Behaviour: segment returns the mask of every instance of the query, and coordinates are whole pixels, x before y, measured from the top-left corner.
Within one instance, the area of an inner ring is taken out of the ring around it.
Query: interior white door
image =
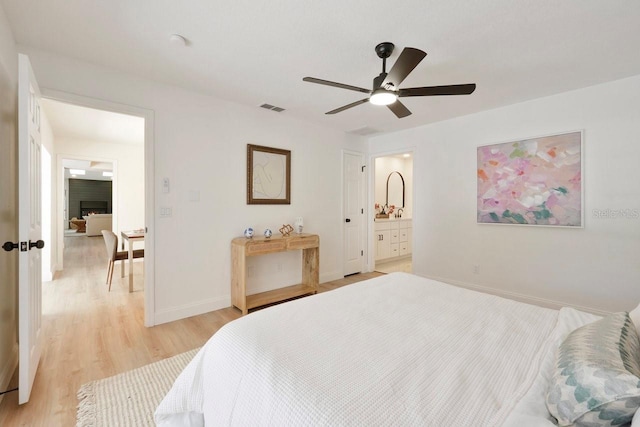
[[[344,199],[343,203],[344,209],[344,276],[363,271],[364,259],[364,244],[362,240],[364,235],[363,231],[364,221],[363,199],[364,157],[361,153],[353,153],[344,151],[343,154],[343,171]]]
[[[19,206],[18,229],[20,245],[19,251],[19,332],[19,404],[28,402],[40,358],[43,343],[42,330],[42,259],[40,250],[44,244],[41,238],[42,211],[41,206],[41,140],[40,127],[41,111],[40,92],[27,56],[19,55],[18,115],[19,129],[18,170],[19,192]]]

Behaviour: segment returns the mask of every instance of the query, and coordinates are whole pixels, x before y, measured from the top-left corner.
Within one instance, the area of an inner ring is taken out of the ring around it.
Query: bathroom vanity
[[[412,220],[409,218],[400,218],[380,219],[376,218],[374,224],[375,261],[407,257],[412,253]]]

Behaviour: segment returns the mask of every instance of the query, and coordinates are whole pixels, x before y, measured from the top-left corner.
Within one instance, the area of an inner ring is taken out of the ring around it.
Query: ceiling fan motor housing
[[[382,83],[386,77],[387,75],[388,74],[383,72],[373,79],[373,90],[375,90],[381,87]]]
[[[389,42],[382,42],[375,47],[375,50],[379,58],[386,59],[386,58],[390,57],[395,47],[393,43]]]

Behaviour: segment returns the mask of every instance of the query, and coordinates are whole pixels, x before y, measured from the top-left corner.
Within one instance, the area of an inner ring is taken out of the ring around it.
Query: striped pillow
[[[627,312],[620,312],[606,317],[577,329],[568,336],[558,349],[556,367],[546,398],[547,407],[552,416],[556,418],[560,426],[619,426],[630,422],[635,412],[640,406],[640,342],[634,325]]]

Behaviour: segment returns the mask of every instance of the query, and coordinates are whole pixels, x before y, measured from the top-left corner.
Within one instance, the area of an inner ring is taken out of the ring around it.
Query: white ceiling
[[[55,137],[62,138],[69,138],[92,141],[143,145],[144,141],[144,118],[94,109],[43,98],[42,103],[46,116],[50,123]]]
[[[346,131],[367,127],[382,131],[397,130],[640,74],[640,1],[625,0],[498,0],[484,1],[466,0],[346,1],[274,0],[261,2],[206,0],[173,1],[165,0],[121,0],[99,1],[73,0],[1,0],[18,43],[254,106],[267,102],[286,109],[285,114]],[[372,81],[382,66],[373,49],[382,40],[397,44],[390,65],[406,45],[427,51],[428,56],[403,83],[403,87],[466,83],[477,83],[477,92],[468,96],[416,98],[402,100],[414,115],[399,120],[386,108],[365,104],[330,117],[323,113],[362,98],[360,93],[302,82],[302,77],[309,76],[370,88]],[[171,33],[180,33],[188,39],[188,46],[182,49],[168,42]]]
[[[113,172],[113,164],[110,162],[103,162],[87,160],[67,159],[63,159],[62,163],[64,170],[64,174],[65,178],[69,178],[91,180],[101,180],[103,181],[112,180],[112,178],[103,176],[103,172]],[[70,173],[70,169],[77,169],[85,171],[85,175],[78,175],[74,176]]]

